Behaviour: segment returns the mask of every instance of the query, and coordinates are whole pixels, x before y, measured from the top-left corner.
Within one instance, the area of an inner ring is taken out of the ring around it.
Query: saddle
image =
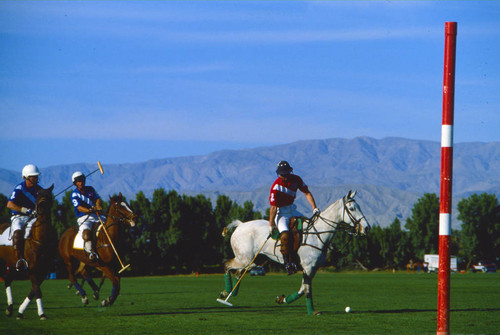
[[[296,255],[299,248],[302,243],[303,233],[303,218],[298,217],[294,217],[290,220],[289,229],[291,236],[290,236],[293,240],[291,252]],[[273,229],[273,233],[271,234],[271,238],[277,241],[276,244],[280,241],[280,234],[277,229]]]

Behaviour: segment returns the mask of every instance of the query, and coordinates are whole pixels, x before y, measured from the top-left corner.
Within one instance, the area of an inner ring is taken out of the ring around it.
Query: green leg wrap
[[[233,297],[237,295],[240,287],[241,285],[241,281],[235,288],[236,283],[237,283],[239,278],[236,278],[236,275],[233,279],[233,281],[232,285],[234,289],[232,296],[233,296]]]
[[[296,292],[294,293],[293,293],[285,298],[285,302],[288,304],[292,303],[296,300],[302,296],[297,292]]]
[[[228,272],[224,274],[225,290],[228,293],[230,293],[233,287],[231,278],[231,274]]]
[[[314,309],[312,295],[311,297],[307,297],[306,300],[307,311],[309,315],[313,315],[315,311]]]

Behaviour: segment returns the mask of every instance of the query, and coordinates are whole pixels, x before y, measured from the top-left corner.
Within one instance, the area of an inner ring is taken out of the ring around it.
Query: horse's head
[[[354,229],[356,233],[362,235],[367,234],[370,229],[370,226],[357,203],[354,198],[356,194],[356,190],[355,192],[350,191],[343,199],[343,221],[351,225]]]
[[[113,216],[117,217],[119,221],[124,222],[133,227],[136,225],[134,220],[138,215],[134,214],[130,207],[126,202],[121,193],[116,196],[110,197],[110,208],[108,216]]]
[[[52,195],[52,191],[54,187],[54,185],[53,185],[47,189],[39,188],[38,190],[38,194],[36,200],[36,212],[41,215],[45,215],[50,213],[51,203],[53,198]]]

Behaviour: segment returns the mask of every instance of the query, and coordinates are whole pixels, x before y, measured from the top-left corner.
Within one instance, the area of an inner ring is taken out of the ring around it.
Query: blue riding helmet
[[[293,169],[289,164],[287,161],[280,161],[277,166],[276,173],[279,175],[285,175],[290,174],[293,170]]]

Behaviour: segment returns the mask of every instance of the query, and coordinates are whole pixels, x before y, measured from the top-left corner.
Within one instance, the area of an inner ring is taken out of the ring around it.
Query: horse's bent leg
[[[8,317],[12,316],[13,308],[13,299],[11,283],[12,283],[12,279],[11,275],[7,274],[5,279],[5,283],[7,302],[7,307],[5,311],[5,312]]]
[[[312,294],[312,278],[305,273],[303,273],[303,277],[302,284],[299,291],[293,293],[287,296],[283,295],[276,297],[276,301],[279,305],[284,303],[288,304],[292,303],[301,297],[306,293],[306,302],[307,310],[309,315],[317,314],[314,309]]]

